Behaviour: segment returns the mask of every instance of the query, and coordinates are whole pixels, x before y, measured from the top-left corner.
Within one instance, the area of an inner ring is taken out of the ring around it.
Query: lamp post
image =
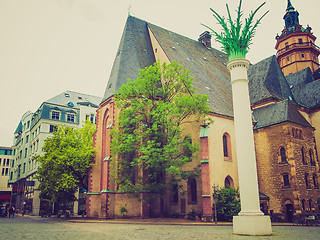
[[[213,187],[213,193],[214,207],[215,222],[216,225],[217,223],[217,210],[216,206],[217,202],[216,193],[216,188],[217,186],[215,184],[211,187]]]

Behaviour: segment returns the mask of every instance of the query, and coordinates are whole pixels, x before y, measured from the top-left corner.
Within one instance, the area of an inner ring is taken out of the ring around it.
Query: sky
[[[227,16],[225,3],[229,4],[230,9],[233,16],[240,0],[161,0],[157,1],[151,0],[0,0],[0,125],[0,146],[12,146],[14,132],[23,114],[28,111],[35,112],[43,102],[67,90],[103,97],[104,92],[118,47],[126,20],[129,12],[133,16],[192,39],[197,40],[199,35],[207,29],[200,24],[205,24],[220,32],[220,28],[216,23],[209,8],[216,10],[220,15]],[[283,18],[287,5],[287,0],[266,0],[265,6],[258,12],[257,17],[261,16],[266,10],[270,11],[259,26],[247,57],[253,64],[275,54],[275,36],[283,30],[284,24]],[[300,14],[300,23],[304,28],[308,23],[312,28],[314,35],[320,37],[319,10],[320,0],[291,0],[292,4]],[[243,0],[243,8],[244,18],[253,10],[257,8],[263,1],[257,0]],[[221,45],[213,41],[211,46],[220,50]]]

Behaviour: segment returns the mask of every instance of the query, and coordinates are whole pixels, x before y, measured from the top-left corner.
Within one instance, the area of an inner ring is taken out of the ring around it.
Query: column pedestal
[[[239,216],[234,216],[233,219],[233,232],[234,234],[247,235],[271,235],[272,233],[271,223],[270,218],[269,216],[260,216],[262,215],[256,216],[245,215],[241,215]]]

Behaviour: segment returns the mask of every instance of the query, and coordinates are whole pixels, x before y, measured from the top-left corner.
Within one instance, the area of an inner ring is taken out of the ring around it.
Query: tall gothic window
[[[197,187],[196,180],[193,178],[192,178],[188,180],[188,199],[189,203],[191,203],[192,204],[197,202]]]
[[[280,150],[281,164],[286,164],[287,162],[286,152],[284,148],[282,147],[281,146]]]
[[[232,158],[231,143],[230,135],[228,133],[224,133],[223,137],[222,141],[223,139],[223,151],[224,157],[230,159]]]

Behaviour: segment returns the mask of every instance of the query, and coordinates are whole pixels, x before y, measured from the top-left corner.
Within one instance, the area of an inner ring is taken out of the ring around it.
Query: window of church
[[[283,188],[285,189],[290,188],[290,182],[289,175],[290,174],[286,173],[282,175],[283,179]]]
[[[305,175],[305,184],[307,189],[310,189],[309,180],[309,175],[307,172]]]
[[[191,204],[196,204],[197,202],[197,187],[196,180],[193,178],[189,179],[188,180],[188,203]]]
[[[313,179],[314,187],[315,189],[319,189],[319,186],[318,179],[316,175],[317,174],[313,174]]]
[[[309,199],[309,209],[311,212],[312,208],[312,199]]]
[[[178,204],[178,185],[176,184],[175,183],[172,187],[172,204],[174,205]]]
[[[302,205],[302,209],[305,210],[305,199],[303,199],[301,203]]]
[[[223,153],[225,160],[231,160],[232,158],[231,142],[230,135],[228,133],[224,133],[223,137],[222,141],[223,139]]]
[[[280,164],[287,164],[288,162],[287,163],[286,151],[284,147],[281,147],[280,150]]]
[[[229,176],[228,175],[225,179],[225,188],[229,188],[234,186],[233,179]]]
[[[304,149],[302,146],[301,150],[301,154],[302,162],[303,165],[307,165],[307,162],[305,156]]]
[[[310,149],[309,152],[310,162],[311,166],[316,166],[316,164],[314,158],[314,154],[312,149]]]

